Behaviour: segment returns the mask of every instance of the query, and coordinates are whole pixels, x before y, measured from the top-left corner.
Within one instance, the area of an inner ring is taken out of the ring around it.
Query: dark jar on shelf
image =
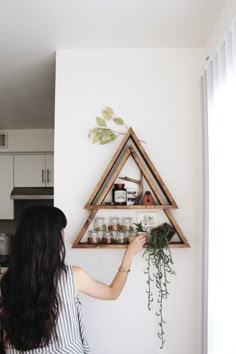
[[[108,226],[108,230],[111,231],[120,231],[121,226],[120,223],[120,218],[118,217],[110,217],[109,223]]]
[[[103,245],[104,244],[111,244],[112,242],[112,237],[110,232],[104,232],[102,240]]]
[[[127,190],[125,188],[125,184],[114,184],[114,189],[113,187],[112,193],[113,203],[116,205],[127,205]]]
[[[88,243],[91,244],[97,244],[101,242],[101,239],[97,231],[92,231],[92,230],[88,232]]]

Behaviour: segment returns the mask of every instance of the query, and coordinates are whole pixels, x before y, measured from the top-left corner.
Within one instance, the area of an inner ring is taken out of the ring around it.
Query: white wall
[[[91,345],[93,354],[157,354],[199,354],[201,349],[201,333],[202,215],[202,137],[199,76],[203,63],[203,51],[199,49],[116,49],[104,50],[59,51],[57,55],[56,72],[55,145],[55,205],[63,209],[69,219],[66,233],[67,263],[79,265],[84,268],[94,277],[102,281],[110,282],[118,269],[124,250],[71,249],[71,245],[90,213],[83,208],[119,144],[121,139],[107,145],[93,145],[88,138],[88,130],[95,125],[95,118],[105,105],[110,105],[134,130],[141,139],[147,142],[145,149],[156,167],[179,206],[179,210],[172,212],[191,245],[190,249],[172,249],[177,276],[171,278],[170,295],[164,305],[164,311],[166,322],[166,343],[164,349],[160,351],[156,333],[158,326],[158,320],[154,311],[148,312],[147,306],[145,277],[143,271],[145,264],[141,254],[135,257],[126,287],[118,300],[114,302],[100,301],[81,295],[88,338]]]

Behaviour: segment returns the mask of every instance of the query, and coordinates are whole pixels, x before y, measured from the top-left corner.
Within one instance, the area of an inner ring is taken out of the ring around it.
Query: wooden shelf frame
[[[81,243],[75,248],[82,248],[99,249],[123,249],[127,248],[128,244],[93,244],[85,243]],[[178,242],[172,242],[174,243],[170,243],[169,246],[171,248],[189,248],[190,246],[184,243]]]
[[[173,209],[173,206],[172,206],[168,204],[164,204],[148,205],[105,205],[101,204],[103,205],[96,205],[90,206],[87,208],[85,208],[91,210],[110,209]]]
[[[122,141],[100,179],[84,207],[86,209],[92,209],[92,206],[102,204],[101,200],[104,200],[106,195],[111,188],[112,184],[108,181],[110,188],[106,188],[105,192],[103,191],[95,205],[94,201],[101,191],[103,186],[106,182],[107,176],[111,173],[112,169],[116,169],[111,175],[115,174],[117,178],[120,171],[129,157],[132,149],[132,155],[135,154],[134,146],[136,148],[147,167],[146,168],[136,153],[136,159],[139,161],[137,162],[142,164],[143,168],[148,176],[148,180],[151,180],[150,175],[152,175],[169,203],[168,205],[172,205],[173,208],[178,208],[177,204],[174,199],[154,165],[148,156],[142,145],[131,127],[128,131],[124,137]],[[158,190],[158,192],[156,196],[158,200],[161,195],[162,203],[160,200],[160,204],[167,205],[163,198]],[[126,146],[130,138],[134,147],[132,145]],[[150,173],[150,174],[147,173],[147,169]],[[112,178],[113,182],[116,180]]]
[[[138,210],[155,209],[159,210],[165,213],[170,223],[174,227],[179,238],[180,242],[176,242],[170,243],[170,247],[175,248],[186,248],[191,247],[172,214],[170,209],[174,208],[177,209],[178,207],[174,199],[147,154],[134,132],[132,128],[130,128],[112,158],[110,162],[99,181],[88,200],[84,208],[90,210],[90,214],[73,244],[72,248],[126,248],[128,245],[120,244],[89,244],[81,241],[84,235],[97,213],[101,209],[134,209]],[[112,188],[114,183],[123,167],[127,161],[129,157],[132,157],[137,166],[149,185],[159,204],[150,206],[138,205],[127,206],[109,205],[104,205],[103,203],[108,193]],[[131,142],[130,145],[129,138]]]

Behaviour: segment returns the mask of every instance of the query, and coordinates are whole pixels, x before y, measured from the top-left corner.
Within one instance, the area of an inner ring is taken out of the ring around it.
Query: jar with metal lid
[[[110,232],[104,232],[102,240],[103,245],[104,244],[110,244],[112,243],[112,239],[111,234]]]
[[[100,239],[98,235],[98,232],[93,230],[90,230],[88,233],[88,243],[91,244],[98,244],[100,241]]]
[[[106,231],[106,228],[105,217],[96,217],[94,220],[94,231]]]
[[[133,218],[131,217],[123,217],[121,221],[121,230],[124,231],[132,231],[133,229]]]
[[[127,203],[127,190],[125,188],[125,184],[119,183],[118,184],[114,184],[114,190],[113,188],[112,193],[113,201],[115,205],[126,205]]]
[[[108,230],[111,231],[120,231],[121,226],[120,223],[120,218],[118,217],[110,217],[108,226]]]

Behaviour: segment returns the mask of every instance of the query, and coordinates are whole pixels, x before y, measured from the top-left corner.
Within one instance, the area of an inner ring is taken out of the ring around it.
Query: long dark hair
[[[60,276],[61,272],[65,270],[65,249],[62,232],[67,223],[65,215],[60,209],[50,206],[34,206],[26,209],[19,222],[14,235],[9,268],[2,278],[1,285],[0,315],[3,327],[6,332],[9,343],[19,350],[28,350],[47,345],[53,334],[56,336],[55,326],[57,321],[59,305],[60,301],[57,290],[57,283]]]

